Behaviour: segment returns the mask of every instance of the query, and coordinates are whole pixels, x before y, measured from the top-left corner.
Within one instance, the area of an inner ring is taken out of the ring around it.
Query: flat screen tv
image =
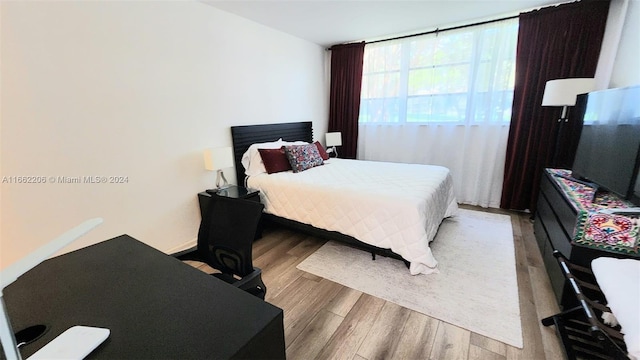
[[[610,191],[625,199],[629,200],[635,204],[640,206],[640,181],[639,177],[640,159],[640,85],[638,86],[597,91],[579,96],[576,105],[576,114],[583,114],[583,126],[572,169],[572,177],[594,183],[598,186],[598,190]]]

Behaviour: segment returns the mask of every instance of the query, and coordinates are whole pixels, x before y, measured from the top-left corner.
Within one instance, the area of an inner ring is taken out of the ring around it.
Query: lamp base
[[[218,170],[217,173],[216,185],[216,189],[220,190],[229,187],[228,181],[226,179],[222,170]]]

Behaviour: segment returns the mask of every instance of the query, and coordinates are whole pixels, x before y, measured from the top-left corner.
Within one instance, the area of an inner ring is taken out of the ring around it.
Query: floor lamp
[[[558,132],[556,133],[555,146],[553,160],[553,166],[557,166],[557,161],[561,140],[561,136],[563,125],[568,122],[568,107],[576,105],[577,95],[586,93],[595,90],[595,79],[591,78],[569,78],[563,79],[550,80],[546,83],[542,102],[542,106],[562,106],[562,112],[561,117],[557,120],[559,124]]]

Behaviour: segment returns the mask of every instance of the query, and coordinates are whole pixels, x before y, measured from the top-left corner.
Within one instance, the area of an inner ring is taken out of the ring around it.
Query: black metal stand
[[[562,113],[560,119],[558,119],[559,126],[558,127],[558,132],[556,133],[556,137],[554,153],[553,160],[553,167],[558,168],[559,166],[558,162],[558,158],[560,151],[561,140],[562,136],[561,137],[564,124],[568,122],[567,114],[568,110],[568,106],[563,106]]]
[[[604,301],[604,296],[596,284],[585,281],[592,278],[592,274],[589,269],[571,264],[557,250],[553,253],[557,259],[561,269],[568,281],[578,300],[579,305],[552,316],[542,319],[541,323],[545,326],[555,325],[556,331],[562,343],[568,360],[579,359],[629,359],[623,339],[618,327],[611,327],[602,323],[597,319],[605,312],[611,312],[611,310],[598,301]],[[596,298],[599,300],[592,300],[583,294],[583,288],[591,294],[592,298]],[[573,272],[585,275],[581,280]]]

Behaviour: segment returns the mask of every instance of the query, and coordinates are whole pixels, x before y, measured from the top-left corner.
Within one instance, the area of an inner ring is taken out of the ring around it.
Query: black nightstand
[[[201,218],[203,218],[209,202],[212,196],[222,196],[237,199],[241,199],[260,202],[259,191],[245,188],[246,187],[232,185],[222,190],[211,189],[198,193],[199,209],[200,207]],[[195,247],[180,251],[171,255],[181,260],[188,259],[190,255],[197,251],[197,246]],[[256,232],[254,241],[262,237],[262,221],[261,221]]]
[[[211,196],[221,196],[239,199],[244,199],[253,201],[260,202],[259,191],[245,188],[246,187],[232,185],[224,189],[216,191],[216,189],[207,190],[203,192],[198,193],[199,204],[200,208],[201,216],[203,216],[209,200]]]
[[[260,202],[259,190],[248,189],[244,187],[232,185],[222,190],[211,189],[198,193],[199,207],[200,207],[201,217],[203,217],[209,203],[210,196],[222,196],[237,199],[241,199]],[[262,227],[260,224],[255,238],[256,240],[260,238],[262,233]]]

